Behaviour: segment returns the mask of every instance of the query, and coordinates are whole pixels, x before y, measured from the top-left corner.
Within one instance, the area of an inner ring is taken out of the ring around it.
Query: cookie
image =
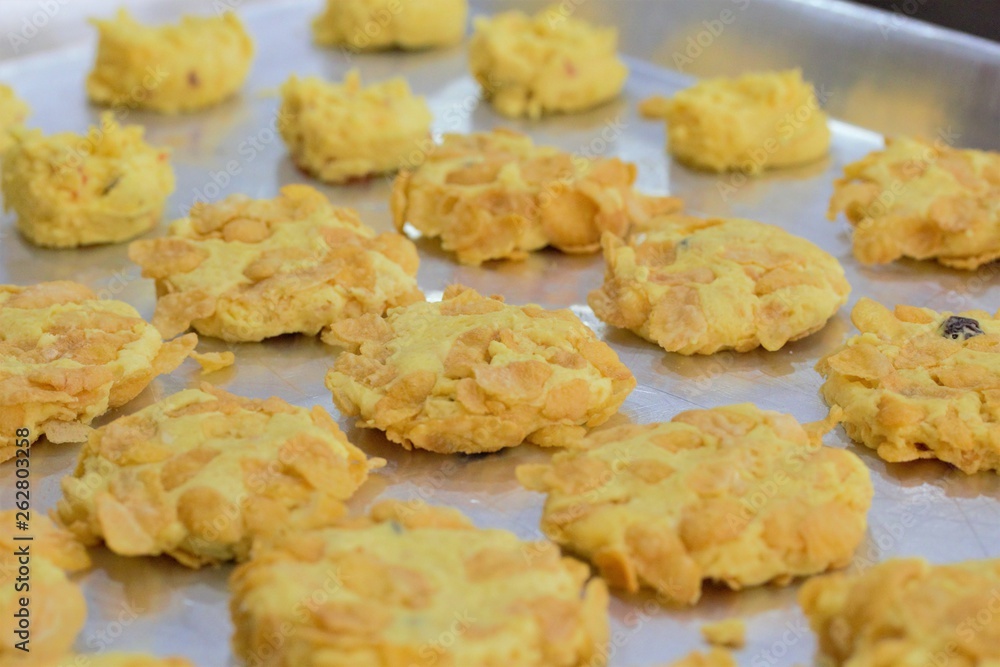
[[[987,470],[1000,471],[1000,314],[992,316],[983,311],[968,311],[955,314],[902,305],[893,311],[865,297],[853,308],[851,319],[861,333],[847,340],[845,345],[819,361],[817,369],[826,379],[820,391],[828,404],[843,411],[843,428],[852,439],[876,450],[879,457],[892,463],[931,458],[942,460],[969,474]]]
[[[737,664],[731,653],[725,650],[717,648],[713,648],[705,652],[695,651],[681,659],[671,663],[664,667],[737,667]]]
[[[121,301],[99,298],[88,288],[75,282],[45,282],[31,287],[0,285],[0,462],[14,457],[19,440],[35,441],[45,434],[52,443],[81,440],[81,427],[111,409],[123,405],[139,394],[156,376],[175,370],[197,344],[197,337],[193,334],[168,342],[129,305]],[[29,436],[16,436],[16,431],[28,430]]]
[[[614,326],[625,328],[671,352],[683,354],[711,354],[728,348],[742,353],[761,346],[771,352],[821,329],[846,301],[851,289],[837,260],[810,242],[771,225],[742,219],[700,218],[679,215],[658,217],[627,242],[609,233],[602,241],[606,266],[604,285],[589,294],[588,302],[598,318]]]
[[[412,242],[395,233],[377,234],[362,223],[354,210],[334,207],[319,191],[304,185],[288,185],[272,200],[254,200],[242,195],[233,195],[218,203],[195,203],[188,217],[172,222],[167,237],[133,242],[128,256],[142,267],[143,275],[156,281],[158,297],[153,323],[169,336],[192,327],[201,334],[229,341],[255,341],[290,333],[317,334],[335,322],[369,313],[381,315],[386,309],[424,299],[415,281],[419,260]]]
[[[44,137],[40,130],[13,131],[13,145],[2,155],[2,187],[5,210],[16,212],[18,230],[31,242],[39,246],[63,248],[125,241],[149,230],[159,222],[168,196],[174,191],[175,181],[167,150],[149,145],[143,139],[144,129],[139,125],[120,126],[108,112],[102,116],[100,126],[90,127],[85,137],[67,131]]]
[[[461,41],[464,36],[468,11],[468,0],[327,0],[325,11],[314,19],[312,25],[314,41],[323,46],[339,46],[351,51],[375,51],[395,48],[413,50],[447,46]]]
[[[616,28],[594,26],[563,11],[558,7],[552,7],[532,17],[516,10],[474,19],[474,32],[469,45],[469,61],[471,72],[481,86],[483,95],[499,113],[510,118],[525,117],[536,119],[547,114],[580,112],[609,101],[618,96],[628,75],[628,69],[616,53],[618,36]]]
[[[734,618],[703,625],[700,632],[707,643],[717,646],[732,648],[742,648],[746,642],[746,628],[742,619]]]
[[[613,415],[635,385],[635,379],[610,348],[568,310],[549,311],[533,305],[520,307],[505,304],[500,296],[487,297],[458,285],[447,288],[440,303],[423,302],[390,311],[384,320],[374,314],[334,324],[323,341],[344,348],[325,380],[341,413],[358,418],[358,426],[383,430],[388,439],[408,449],[417,448],[443,453],[469,453],[490,452],[528,442],[544,446],[566,446]]]
[[[553,147],[537,146],[525,135],[501,129],[490,132],[465,135],[448,134],[417,169],[401,172],[393,184],[391,207],[397,230],[409,223],[427,237],[441,237],[443,249],[455,252],[460,263],[476,265],[492,259],[524,259],[528,253],[551,245],[568,254],[597,252],[604,230],[623,236],[634,222],[646,221],[650,214],[681,210],[681,200],[668,197],[646,197],[632,190],[636,175],[636,166],[613,158],[586,158],[565,153]]]
[[[195,111],[216,105],[236,94],[246,79],[253,57],[253,43],[237,14],[224,11],[213,16],[183,16],[178,24],[149,26],[138,23],[125,9],[120,9],[114,19],[91,21],[98,29],[98,44],[95,64],[86,81],[87,94],[92,102],[121,109],[142,109],[168,114]]]
[[[805,583],[799,593],[799,602],[819,640],[819,654],[829,665],[859,667],[886,667],[898,665],[946,665],[950,667],[985,667],[1000,663],[1000,579],[1000,559],[961,562],[947,565],[931,565],[919,557],[880,562],[858,575],[835,574],[813,579]]]
[[[26,102],[20,99],[9,85],[0,84],[0,155],[14,142],[8,133],[14,128],[22,126],[30,113],[30,109]]]
[[[349,443],[333,419],[319,406],[306,410],[274,397],[264,400],[242,398],[204,384],[200,390],[184,390],[93,432],[80,454],[75,472],[62,480],[63,497],[56,506],[60,520],[85,544],[104,542],[111,551],[124,556],[153,556],[165,554],[192,568],[247,558],[255,540],[326,523],[342,514],[343,503],[367,478],[369,470],[385,464],[383,459],[368,460],[362,452]]]
[[[424,98],[413,95],[405,79],[398,77],[363,87],[358,70],[351,70],[342,84],[328,83],[316,77],[299,78],[293,75],[281,88],[282,99],[278,127],[293,160],[300,169],[324,182],[338,184],[378,174],[392,173],[403,167],[428,139],[433,118]]]
[[[962,150],[909,138],[886,139],[886,147],[846,166],[844,178],[836,180],[828,214],[832,221],[843,211],[853,227],[852,243],[854,256],[863,264],[884,264],[904,257],[922,260],[932,259],[952,268],[971,270],[1000,258],[1000,152]]]
[[[253,559],[236,569],[230,580],[235,653],[248,663],[269,667],[289,665],[348,665],[493,667],[500,664],[524,667],[601,667],[608,637],[608,591],[600,579],[590,579],[590,569],[578,561],[560,556],[558,548],[547,542],[523,542],[507,531],[477,529],[457,511],[410,502],[387,501],[374,506],[369,517],[352,520],[335,527],[291,535],[280,543],[255,550]]]
[[[677,160],[691,167],[715,172],[740,171],[752,176],[768,169],[788,167],[815,161],[828,154],[830,143],[830,131],[812,85],[804,81],[800,70],[750,73],[734,78],[714,78],[702,80],[690,88],[680,91],[671,100],[656,96],[640,104],[640,112],[647,117],[663,117],[667,125],[667,149]]]
[[[526,488],[548,494],[543,511],[542,530],[552,540],[591,560],[611,587],[633,592],[642,587],[654,590],[662,601],[673,604],[694,604],[700,599],[703,580],[721,583],[735,590],[772,582],[783,586],[795,578],[847,565],[865,532],[867,513],[873,493],[868,471],[855,454],[821,445],[822,434],[832,426],[833,420],[801,426],[793,417],[743,404],[681,413],[668,422],[625,426],[590,434],[580,448],[555,454],[550,464],[520,465],[516,476]]]

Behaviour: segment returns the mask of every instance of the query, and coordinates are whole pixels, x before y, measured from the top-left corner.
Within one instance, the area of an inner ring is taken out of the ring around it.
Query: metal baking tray
[[[239,10],[258,43],[255,64],[242,96],[203,113],[168,118],[131,111],[125,121],[146,125],[149,141],[172,147],[178,185],[165,218],[180,217],[197,198],[214,200],[235,192],[270,198],[284,183],[311,182],[292,165],[273,127],[278,101],[273,91],[292,73],[338,78],[354,66],[369,80],[403,74],[435,112],[434,132],[465,132],[507,125],[575,153],[613,155],[639,164],[641,189],[682,196],[694,213],[747,217],[777,224],[820,245],[840,259],[853,287],[851,302],[819,333],[776,352],[724,353],[693,359],[665,353],[631,334],[603,326],[586,305],[586,294],[602,282],[602,258],[541,252],[520,263],[496,263],[480,268],[460,267],[432,241],[416,240],[422,258],[418,283],[432,300],[450,283],[458,282],[520,302],[570,308],[607,340],[640,383],[611,423],[666,421],[680,410],[748,401],[810,421],[826,416],[814,363],[853,331],[847,313],[859,296],[942,309],[997,308],[1000,302],[996,265],[969,274],[913,261],[866,269],[852,259],[847,224],[823,219],[832,184],[844,165],[881,145],[881,135],[858,127],[949,137],[960,145],[996,149],[1000,124],[1000,46],[840,2],[813,0],[562,0],[568,12],[621,27],[621,46],[633,70],[622,99],[590,112],[531,123],[503,120],[481,101],[466,68],[464,47],[414,54],[351,55],[312,47],[308,25],[320,2],[218,0]],[[701,75],[801,65],[834,116],[853,122],[832,121],[833,148],[828,160],[741,183],[738,177],[694,173],[669,161],[663,149],[663,126],[637,117],[635,103],[648,95],[672,93]],[[233,665],[226,581],[231,567],[191,571],[168,559],[123,558],[95,548],[95,568],[79,576],[89,604],[89,618],[77,644],[78,651],[131,650],[184,655],[203,667]],[[889,466],[836,430],[825,441],[855,451],[871,469],[876,491],[867,538],[859,550],[854,569],[894,556],[919,555],[936,562],[1000,556],[1000,476],[986,473],[970,477],[935,461]],[[705,622],[739,615],[748,623],[748,645],[737,654],[741,666],[810,664],[816,645],[796,604],[794,586],[732,592],[711,587],[697,607],[686,610],[661,609],[649,596],[613,596],[611,667],[645,667],[669,661],[703,645],[697,629]],[[464,510],[479,526],[508,528],[525,539],[536,539],[543,496],[522,490],[514,479],[515,465],[543,460],[550,454],[527,446],[488,456],[467,457],[403,451],[372,431],[354,429],[350,420],[338,419],[354,443],[390,463],[363,487],[351,505],[359,513],[376,497],[418,498]],[[154,288],[126,258],[126,245],[49,252],[25,244],[7,214],[0,222],[0,281],[24,284],[56,279],[78,279],[106,296],[128,301],[149,317],[154,308]],[[209,378],[226,390],[257,397],[276,395],[296,404],[334,409],[322,379],[334,353],[314,338],[284,337],[258,344],[228,345],[205,338],[202,350],[234,349],[238,364]],[[29,123],[45,130],[84,130],[101,112],[87,104],[82,86],[93,51],[93,41],[0,64],[0,80],[11,84],[35,109]],[[56,504],[60,477],[72,470],[79,446],[39,443],[32,448],[33,509],[40,512]],[[355,208],[377,230],[391,230],[387,178],[345,187],[320,187],[334,203]],[[156,380],[137,400],[97,421],[100,425],[200,381],[196,366],[188,361],[176,373]],[[473,0],[473,14],[541,4]],[[13,503],[13,466],[0,467],[5,508]]]

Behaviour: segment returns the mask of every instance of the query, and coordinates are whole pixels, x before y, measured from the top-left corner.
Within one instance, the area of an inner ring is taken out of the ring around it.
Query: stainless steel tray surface
[[[611,423],[666,421],[680,410],[748,401],[810,421],[826,416],[814,363],[854,331],[847,314],[858,297],[951,310],[1000,306],[996,266],[968,274],[914,261],[864,269],[851,256],[847,224],[823,219],[833,182],[845,165],[881,145],[881,135],[833,120],[833,153],[823,162],[742,182],[739,177],[698,174],[670,162],[663,149],[663,126],[637,117],[636,102],[649,95],[669,93],[690,84],[691,75],[665,69],[674,50],[727,7],[737,16],[700,66],[739,43],[754,45],[744,63],[792,64],[800,57],[819,88],[847,76],[825,41],[851,45],[871,31],[872,12],[850,10],[843,3],[764,0],[722,0],[700,3],[591,0],[563,3],[584,16],[619,24],[632,73],[622,99],[587,113],[530,123],[505,121],[479,100],[477,87],[467,73],[464,47],[426,53],[353,56],[312,47],[308,27],[318,2],[261,2],[239,8],[258,44],[255,65],[242,96],[207,112],[171,118],[133,112],[124,120],[145,125],[150,142],[171,146],[178,183],[166,219],[182,216],[195,199],[217,199],[236,192],[271,198],[284,183],[313,183],[293,166],[273,128],[278,102],[274,91],[292,72],[338,79],[354,66],[370,81],[402,74],[433,108],[436,132],[465,132],[505,126],[529,132],[538,141],[581,154],[617,156],[639,164],[641,189],[681,196],[695,213],[746,217],[776,224],[825,248],[842,262],[853,288],[850,303],[821,332],[776,352],[727,353],[691,358],[668,354],[628,333],[604,326],[586,306],[586,294],[602,282],[602,258],[540,251],[521,263],[496,263],[480,268],[460,267],[432,241],[416,240],[422,259],[418,282],[432,300],[450,283],[464,283],[486,293],[502,293],[509,302],[571,308],[618,352],[640,383]],[[89,619],[76,647],[81,651],[134,650],[187,656],[202,667],[238,664],[230,653],[226,579],[231,567],[191,571],[167,559],[125,559],[95,548],[95,569],[80,576],[89,604]],[[990,474],[968,476],[935,461],[889,466],[836,430],[825,441],[855,451],[870,468],[876,491],[868,535],[857,554],[854,570],[893,556],[920,555],[938,563],[1000,555],[1000,477]],[[796,586],[732,592],[712,588],[693,610],[664,609],[647,596],[613,596],[611,667],[645,667],[663,663],[703,646],[698,629],[703,622],[738,616],[748,621],[748,646],[737,654],[742,666],[811,664],[816,645],[795,602]],[[403,451],[376,432],[360,430],[339,418],[351,441],[390,463],[362,488],[351,507],[360,513],[375,497],[418,498],[464,510],[479,526],[508,528],[524,538],[537,539],[543,496],[522,490],[514,479],[515,465],[547,459],[549,453],[527,446],[488,456],[463,457]],[[237,364],[208,378],[225,389],[247,396],[278,396],[301,406],[321,405],[337,415],[322,379],[335,353],[314,338],[284,337],[257,344],[229,345],[205,338],[201,350],[235,350]],[[23,284],[56,279],[77,279],[152,316],[155,289],[127,259],[125,245],[52,252],[31,247],[14,232],[12,215],[0,221],[0,281]],[[0,80],[11,84],[35,109],[30,122],[48,132],[85,129],[101,112],[86,103],[83,86],[94,46],[90,43],[0,64]],[[1000,54],[940,30],[929,35],[905,22],[886,38],[910,51],[952,60],[955,80],[997,81]],[[59,478],[72,470],[79,446],[38,443],[32,450],[33,510],[50,509],[59,497]],[[365,222],[379,230],[391,230],[387,178],[345,187],[320,187],[335,204],[357,208]],[[948,108],[963,119],[964,137],[995,137],[1000,114],[981,89]],[[100,425],[200,381],[197,365],[189,361],[172,375],[160,379],[128,406],[97,421]],[[826,32],[810,52],[807,32],[794,34],[787,59],[768,56],[781,31],[765,34],[763,26],[785,12],[800,31]],[[13,504],[13,466],[0,467],[5,507]],[[476,14],[517,3],[472,2]],[[920,96],[912,89],[896,101],[903,107]],[[685,32],[655,33],[671,24],[683,25]],[[966,116],[984,109],[975,128]],[[927,85],[949,87],[943,74]],[[839,86],[828,103],[838,109]]]

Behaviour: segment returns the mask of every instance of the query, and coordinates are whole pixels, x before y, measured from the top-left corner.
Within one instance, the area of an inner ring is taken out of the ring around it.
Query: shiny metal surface
[[[612,423],[665,420],[683,409],[749,400],[807,421],[825,416],[813,364],[853,331],[846,314],[859,296],[952,310],[1000,306],[996,265],[969,274],[911,261],[863,269],[851,257],[846,223],[824,221],[832,181],[843,166],[881,144],[879,135],[835,120],[833,154],[821,163],[741,183],[739,177],[697,174],[671,163],[663,153],[663,126],[638,119],[634,102],[650,94],[670,92],[691,82],[687,75],[650,64],[671,65],[672,45],[685,43],[684,30],[731,8],[735,18],[689,70],[700,73],[799,63],[820,86],[830,85],[829,108],[857,120],[846,91],[870,91],[889,118],[926,103],[927,121],[944,131],[954,122],[976,144],[997,146],[999,54],[974,41],[906,24],[889,32],[886,44],[876,43],[869,12],[837,3],[778,0],[624,1],[564,2],[584,15],[619,23],[633,72],[623,99],[586,114],[529,124],[503,121],[479,101],[476,86],[467,75],[463,48],[407,55],[352,56],[311,47],[307,23],[318,2],[257,3],[242,10],[259,46],[252,76],[241,98],[204,113],[170,119],[132,112],[126,121],[145,124],[151,142],[173,146],[178,185],[167,218],[179,217],[196,198],[216,199],[235,192],[269,198],[285,183],[310,182],[292,166],[272,128],[278,102],[272,92],[291,72],[337,78],[354,65],[370,80],[401,73],[432,104],[436,131],[471,131],[502,125],[525,129],[537,139],[578,153],[616,155],[639,164],[641,188],[682,196],[695,213],[749,217],[780,225],[819,244],[841,260],[853,287],[851,303],[819,333],[779,351],[687,358],[668,354],[630,334],[604,327],[586,306],[586,293],[601,283],[602,259],[541,252],[522,262],[471,268],[458,266],[432,242],[417,241],[423,259],[418,281],[432,299],[452,281],[506,296],[509,302],[571,308],[613,346],[640,382]],[[192,571],[165,559],[128,559],[95,549],[96,568],[81,576],[91,613],[77,646],[80,651],[133,650],[185,655],[203,667],[236,664],[230,654],[226,583],[230,567]],[[1000,555],[1000,477],[988,473],[970,477],[940,464],[887,465],[836,430],[826,442],[855,451],[870,467],[876,490],[869,532],[853,567],[901,555],[921,555],[938,562]],[[737,654],[742,666],[809,664],[816,646],[794,602],[795,587],[733,592],[712,589],[694,610],[667,610],[642,595],[613,597],[611,666],[646,667],[672,660],[702,645],[697,628],[704,622],[738,615],[748,620],[748,646]],[[376,497],[420,498],[461,508],[481,526],[509,528],[525,538],[537,538],[542,496],[521,490],[512,475],[516,465],[548,456],[527,446],[487,457],[449,457],[398,450],[377,433],[357,430],[340,418],[351,439],[370,454],[388,458],[389,466],[364,486],[352,505],[359,512]],[[0,281],[21,283],[74,278],[152,315],[154,288],[127,259],[125,245],[70,251],[45,251],[28,246],[16,233],[8,214],[0,222]],[[333,407],[322,380],[333,354],[316,339],[286,337],[259,344],[229,346],[205,339],[202,350],[234,349],[238,364],[209,378],[229,391],[252,396],[276,395],[299,405]],[[30,122],[48,131],[83,130],[100,112],[86,104],[82,83],[90,61],[89,44],[0,64],[0,80],[13,84],[36,110]],[[60,477],[72,469],[78,446],[40,443],[31,451],[35,510],[54,506]],[[358,208],[366,222],[380,230],[390,229],[387,180],[378,179],[362,185],[322,189],[336,204]],[[158,381],[126,408],[99,421],[99,425],[199,381],[196,364],[188,361],[179,371]],[[921,86],[887,87],[883,78],[912,54],[920,64]],[[0,468],[4,507],[12,504],[13,467]],[[883,52],[888,60],[861,67],[867,48]],[[979,80],[961,99],[935,95]],[[473,2],[480,12],[512,3]]]

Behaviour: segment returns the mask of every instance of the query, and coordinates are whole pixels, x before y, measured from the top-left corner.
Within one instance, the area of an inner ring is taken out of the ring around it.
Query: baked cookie
[[[367,478],[369,470],[385,464],[383,459],[369,459],[349,442],[329,414],[317,406],[308,411],[277,398],[258,400],[242,398],[204,384],[200,390],[188,389],[94,431],[81,451],[75,472],[62,480],[63,497],[56,506],[60,521],[82,541],[91,545],[103,540],[111,551],[126,556],[170,555],[189,568],[247,558],[254,540],[323,524],[341,515],[343,503]]]
[[[22,126],[30,112],[29,105],[19,98],[10,86],[0,84],[0,155],[13,143],[13,139],[9,136],[9,131],[16,127]]]
[[[587,159],[565,153],[553,147],[535,146],[526,135],[500,129],[491,132],[462,135],[447,134],[416,170],[401,172],[394,182],[391,207],[397,230],[409,223],[428,237],[441,237],[443,249],[455,252],[460,263],[476,265],[491,259],[523,259],[527,253],[550,245],[569,253],[591,253],[599,249],[602,231],[624,235],[632,223],[644,221],[653,213],[680,211],[682,201],[669,197],[646,197],[634,191],[635,165],[612,158]]]
[[[705,652],[695,651],[683,658],[663,667],[737,667],[737,664],[731,653],[725,650],[717,648],[713,648]]]
[[[324,182],[338,184],[376,174],[391,173],[410,163],[413,156],[420,154],[420,148],[428,139],[433,118],[424,98],[413,95],[405,79],[398,77],[364,87],[357,69],[347,74],[344,84],[328,83],[316,77],[299,78],[293,75],[281,88],[282,98],[278,127],[294,162],[302,170]]]
[[[170,372],[180,365],[197,343],[197,337],[192,334],[168,342],[129,305],[121,301],[99,298],[88,288],[77,283],[60,281],[43,283],[29,287],[0,285],[0,462],[14,457],[18,439],[33,442],[45,434],[51,442],[79,441],[87,437],[83,426],[113,408],[121,406],[134,398],[158,375]],[[16,436],[16,431],[27,429],[28,437]]]
[[[487,298],[470,289],[458,285],[447,288],[440,303],[423,302],[390,311],[384,320],[374,314],[334,324],[323,341],[344,348],[325,380],[341,413],[358,417],[358,426],[383,430],[388,439],[408,449],[415,448],[445,453],[484,453],[529,442],[543,446],[566,446],[613,415],[636,384],[632,373],[618,360],[617,355],[569,310],[548,311],[534,305],[519,307],[504,304],[501,296]]]
[[[137,108],[168,114],[193,111],[213,106],[234,95],[242,87],[250,68],[254,50],[251,38],[235,13],[225,12],[215,16],[184,16],[179,23],[154,27],[140,24],[125,9],[120,9],[114,19],[90,21],[98,28],[98,45],[95,66],[87,78],[86,87],[89,98],[94,103],[129,109]]]
[[[968,474],[989,470],[1000,471],[1000,314],[992,316],[983,311],[970,311],[954,314],[901,305],[892,311],[865,297],[856,304],[850,317],[861,333],[819,362],[816,369],[826,378],[820,391],[829,405],[843,410],[843,425],[849,437],[872,448],[886,461],[901,462],[933,457],[951,464]]]
[[[340,46],[352,51],[375,51],[395,48],[412,50],[452,45],[464,38],[468,9],[468,0],[327,0],[325,11],[314,19],[312,25],[314,39],[317,44],[328,46]]]
[[[821,438],[835,420],[801,426],[793,417],[742,404],[680,413],[670,422],[645,425],[627,425],[589,435],[581,448],[556,454],[550,464],[518,466],[517,477],[525,487],[547,494],[541,528],[549,538],[591,560],[611,587],[634,592],[643,587],[655,590],[665,603],[694,604],[700,597],[703,580],[720,582],[735,590],[772,582],[783,586],[795,578],[847,565],[866,530],[866,515],[874,492],[867,468],[852,452],[822,446]]]
[[[598,318],[612,325],[625,328],[671,352],[683,354],[709,354],[728,349],[744,352],[762,346],[771,352],[821,329],[846,301],[851,289],[837,260],[807,240],[770,225],[743,219],[700,218],[679,215],[659,217],[626,242],[609,233],[602,240],[607,267],[603,286],[589,294],[588,302]]]
[[[827,118],[820,106],[812,85],[804,81],[800,69],[786,71],[752,73],[733,78],[714,78],[702,80],[690,88],[680,91],[671,100],[656,96],[640,104],[640,112],[647,117],[665,118],[667,125],[667,150],[679,161],[693,167],[715,172],[738,171],[753,175],[766,169],[788,167],[818,160],[829,152],[830,139]]]
[[[360,518],[329,528],[290,535],[283,542],[256,549],[252,560],[236,569],[230,580],[235,653],[246,660],[265,667],[300,665],[359,665],[491,667],[504,664],[522,667],[600,667],[606,654],[608,591],[583,563],[560,556],[558,548],[547,542],[523,542],[507,531],[477,529],[456,510],[388,500],[373,507],[369,518]],[[277,631],[284,641],[273,642]]]
[[[618,96],[628,75],[628,69],[617,54],[617,29],[610,27],[595,27],[562,11],[559,7],[552,7],[532,17],[516,10],[476,19],[469,49],[470,70],[482,87],[483,95],[499,113],[511,118],[524,117],[536,119],[546,114],[579,112],[606,102]]]
[[[815,578],[805,583],[799,593],[799,601],[819,641],[819,654],[829,665],[859,667],[890,667],[906,665],[941,665],[949,667],[988,667],[1000,663],[1000,614],[996,613],[1000,588],[1000,559],[969,561],[947,565],[931,565],[921,558],[891,559],[877,564],[858,575],[836,574]]]
[[[832,221],[842,211],[853,226],[853,254],[863,264],[887,263],[900,258],[933,259],[948,267],[971,270],[1000,258],[1000,153],[972,150],[962,150],[909,138],[886,139],[886,148],[845,166],[845,177],[836,181],[828,213]]]
[[[63,248],[125,241],[149,230],[159,222],[168,196],[174,191],[175,181],[167,150],[149,145],[143,139],[143,127],[136,125],[120,127],[109,112],[102,116],[100,127],[91,127],[85,137],[67,131],[46,137],[38,130],[12,132],[14,144],[2,155],[2,187],[5,210],[16,212],[18,230],[31,242],[39,246]]]
[[[315,335],[334,322],[368,313],[381,315],[386,309],[424,299],[415,281],[419,260],[412,242],[392,232],[377,235],[360,221],[354,210],[334,207],[319,191],[304,185],[284,186],[277,198],[256,201],[237,194],[217,203],[196,203],[187,217],[171,223],[167,237],[133,242],[128,256],[142,267],[144,276],[156,280],[158,298],[153,324],[170,336],[192,327],[200,333],[230,341],[255,341],[290,333]]]

